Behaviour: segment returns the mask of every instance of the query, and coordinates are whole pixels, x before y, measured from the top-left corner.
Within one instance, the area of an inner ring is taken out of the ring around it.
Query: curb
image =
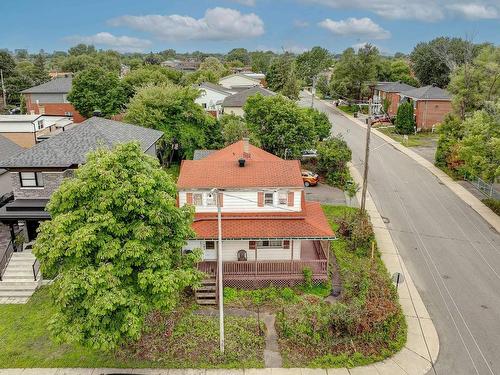
[[[420,165],[425,168],[433,174],[465,203],[475,211],[493,228],[500,234],[500,217],[497,215],[488,207],[477,198],[440,169],[430,162],[407,147],[394,140],[376,129],[372,128],[372,133],[376,135],[395,148],[412,159]],[[322,100],[322,103],[336,110],[336,112],[347,118],[358,125],[366,129],[366,124],[359,120],[339,110],[332,105]]]
[[[366,374],[370,373],[381,374],[426,374],[433,366],[437,359],[439,352],[439,338],[431,318],[393,241],[391,235],[376,206],[368,190],[366,200],[366,210],[369,215],[382,259],[388,271],[391,275],[397,272],[403,274],[404,280],[397,290],[401,306],[408,326],[407,341],[403,349],[391,357],[381,362],[348,370],[350,374]],[[359,172],[349,162],[349,170],[355,182],[362,185],[362,178]],[[358,190],[356,197],[361,202],[361,194]]]

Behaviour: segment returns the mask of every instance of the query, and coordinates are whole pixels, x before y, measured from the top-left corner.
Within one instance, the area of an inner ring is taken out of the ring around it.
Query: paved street
[[[474,211],[461,200],[426,169],[373,134],[372,138],[369,180],[369,189],[382,216],[388,220],[392,236],[417,287],[432,317],[440,338],[440,354],[433,373],[442,374],[500,374],[500,348],[499,344],[500,330],[500,236]],[[353,164],[361,173],[364,153],[365,130],[321,102],[316,101],[316,107],[328,114],[333,125],[332,134],[342,134],[353,151]],[[303,105],[310,105],[310,95],[300,100]]]

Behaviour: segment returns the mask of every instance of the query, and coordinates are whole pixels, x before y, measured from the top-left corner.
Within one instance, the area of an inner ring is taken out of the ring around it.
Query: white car
[[[317,156],[317,150],[312,149],[310,150],[306,150],[302,151],[301,155],[302,159],[316,158]]]

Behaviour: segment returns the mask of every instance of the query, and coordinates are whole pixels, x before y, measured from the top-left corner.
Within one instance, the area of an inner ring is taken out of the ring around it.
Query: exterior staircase
[[[209,278],[202,281],[202,285],[195,289],[195,294],[196,302],[200,305],[217,305],[217,284],[215,278]]]
[[[22,252],[14,252],[10,259],[0,282],[0,303],[25,303],[38,287],[42,279],[39,271],[39,267],[35,267],[36,273],[36,278],[35,278],[33,265],[35,264],[36,259],[29,249]]]

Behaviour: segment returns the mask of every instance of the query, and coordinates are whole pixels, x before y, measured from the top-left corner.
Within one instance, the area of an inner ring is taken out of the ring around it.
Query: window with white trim
[[[44,121],[43,119],[38,121],[37,122],[37,130],[39,130],[43,129],[44,125]]]
[[[284,191],[280,191],[278,194],[278,201],[279,205],[287,205],[288,203],[288,192]]]
[[[201,193],[193,193],[193,205],[198,206],[202,206],[203,204],[203,194]]]
[[[216,206],[216,195],[213,193],[207,193],[206,196],[206,205],[209,206]]]
[[[274,193],[270,192],[266,192],[265,194],[264,192],[264,205],[268,206],[272,206],[274,203]]]
[[[43,177],[42,172],[19,172],[21,187],[42,187],[44,186],[43,181]]]
[[[282,248],[283,246],[283,241],[281,240],[265,240],[261,241],[256,241],[256,244],[257,248]]]
[[[205,241],[205,249],[208,250],[214,250],[216,249],[216,245],[215,241]]]

